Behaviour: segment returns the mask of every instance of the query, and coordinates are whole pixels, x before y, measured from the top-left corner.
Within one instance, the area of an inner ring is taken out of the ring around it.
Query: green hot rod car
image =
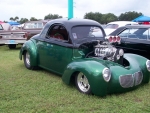
[[[35,69],[36,67],[40,67],[53,72],[62,76],[62,80],[67,84],[74,82],[78,90],[83,93],[88,94],[92,94],[100,96],[104,96],[111,93],[119,93],[129,91],[134,89],[144,83],[148,83],[150,75],[150,60],[139,55],[133,54],[124,54],[124,51],[122,49],[118,49],[111,45],[112,41],[115,43],[120,43],[120,38],[116,37],[112,39],[105,39],[105,33],[101,25],[97,22],[92,20],[84,19],[56,19],[48,22],[43,29],[40,34],[33,36],[31,39],[24,43],[20,51],[20,56],[21,61],[23,56],[25,66],[29,69]]]

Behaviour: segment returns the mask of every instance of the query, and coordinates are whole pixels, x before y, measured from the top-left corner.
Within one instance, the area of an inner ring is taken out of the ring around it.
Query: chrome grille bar
[[[119,77],[119,81],[121,86],[124,88],[133,87],[134,83],[134,80],[132,75],[130,74],[126,75],[123,75]]]
[[[133,77],[134,75],[134,82],[135,86],[140,84],[141,83],[143,79],[143,75],[141,71],[134,73]]]

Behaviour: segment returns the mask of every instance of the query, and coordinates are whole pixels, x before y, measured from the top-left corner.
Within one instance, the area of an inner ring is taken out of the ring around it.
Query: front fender
[[[92,60],[85,60],[87,59],[83,60],[74,61],[69,64],[68,65],[62,77],[62,80],[67,84],[69,84],[71,79],[71,76],[73,76],[73,73],[77,72],[81,72],[86,75],[87,78],[91,87],[92,91],[95,95],[99,95],[103,96],[107,94],[107,87],[108,83],[103,79],[102,73],[103,69],[107,66],[105,66],[99,62]]]
[[[31,40],[26,41],[23,45],[20,51],[19,55],[19,59],[22,60],[22,55],[24,55],[25,51],[28,51],[30,55],[30,65],[33,66],[37,66],[37,48],[35,44],[35,40],[33,39],[29,39]]]
[[[148,83],[149,82],[150,74],[146,67],[146,62],[148,59],[142,56],[136,54],[132,54],[126,53],[125,55],[124,53],[124,58],[128,60],[130,63],[130,68],[135,67],[133,68],[138,67],[141,69],[141,70],[143,74],[143,81],[141,82],[146,83]]]

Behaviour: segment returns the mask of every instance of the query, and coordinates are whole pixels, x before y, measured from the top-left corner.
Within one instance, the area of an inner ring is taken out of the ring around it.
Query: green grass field
[[[55,74],[45,70],[38,70],[34,71],[26,69],[23,63],[23,61],[19,60],[19,54],[20,46],[14,50],[10,50],[7,46],[0,46],[0,113],[150,113],[150,83],[144,85],[133,91],[121,94],[116,94],[108,95],[105,97],[99,97],[92,95],[88,96],[80,93],[74,86],[69,86],[63,83],[61,77]]]

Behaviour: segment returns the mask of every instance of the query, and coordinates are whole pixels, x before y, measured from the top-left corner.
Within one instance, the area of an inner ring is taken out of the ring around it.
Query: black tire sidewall
[[[16,44],[10,44],[8,45],[9,49],[15,49],[16,48]]]
[[[27,63],[26,60],[26,54],[29,52],[26,51],[23,56],[24,60],[24,64],[27,69],[32,69],[32,66]]]

